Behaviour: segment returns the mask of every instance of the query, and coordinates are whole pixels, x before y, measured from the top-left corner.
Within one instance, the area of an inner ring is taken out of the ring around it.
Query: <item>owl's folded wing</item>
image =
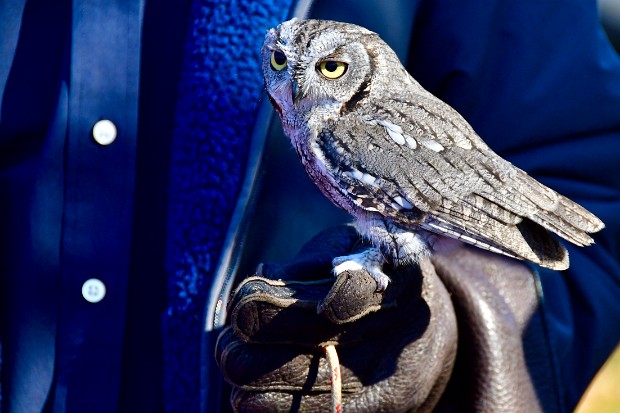
[[[593,241],[587,233],[600,230],[603,226],[600,220],[583,208],[535,180],[491,151],[456,112],[437,100],[439,115],[427,101],[423,107],[402,102],[398,110],[376,107],[369,115],[351,114],[331,123],[318,134],[318,145],[345,194],[364,210],[388,217],[405,226],[419,226],[431,231],[456,238],[487,249],[522,258],[556,269],[566,268],[568,264],[566,250],[543,227],[580,246],[590,245]]]

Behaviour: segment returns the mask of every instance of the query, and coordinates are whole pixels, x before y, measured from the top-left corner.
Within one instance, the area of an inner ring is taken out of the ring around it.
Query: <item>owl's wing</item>
[[[335,176],[340,185],[356,204],[370,212],[377,212],[405,226],[417,226],[504,254],[524,258],[550,268],[562,269],[568,266],[567,253],[560,243],[541,226],[580,246],[593,244],[593,239],[587,234],[602,229],[604,224],[590,212],[535,180],[490,150],[460,115],[446,104],[431,97],[418,97],[414,102],[392,100],[389,107],[376,106],[369,114],[353,113],[329,124],[319,133],[317,143],[330,169],[339,171]]]

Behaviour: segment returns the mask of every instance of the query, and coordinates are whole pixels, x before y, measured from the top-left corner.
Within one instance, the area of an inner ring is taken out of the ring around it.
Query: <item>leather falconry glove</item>
[[[439,268],[448,273],[447,282],[441,280],[429,259],[412,266],[393,268],[386,264],[384,269],[392,281],[384,292],[377,292],[375,280],[368,274],[345,272],[335,279],[331,276],[331,261],[334,257],[356,252],[366,247],[353,227],[341,226],[324,231],[307,243],[292,261],[282,264],[265,264],[260,266],[259,275],[246,278],[236,289],[229,308],[230,324],[219,336],[216,358],[225,378],[233,387],[231,402],[234,410],[241,412],[326,412],[330,406],[330,370],[321,347],[331,343],[336,346],[341,366],[344,412],[517,411],[536,412],[539,408],[524,364],[520,333],[524,320],[508,323],[507,327],[492,315],[498,312],[504,318],[514,312],[477,264],[487,265],[489,258],[499,260],[491,265],[497,270],[505,261],[528,274],[527,268],[519,263],[466,248],[459,248],[434,258]],[[459,334],[468,340],[457,364],[465,371],[453,371],[457,352],[457,319],[455,307],[469,325]],[[497,301],[490,305],[462,279],[461,268],[474,273],[473,279],[479,279],[475,286]],[[456,297],[463,302],[455,306],[452,300]],[[511,370],[503,372],[503,364]]]

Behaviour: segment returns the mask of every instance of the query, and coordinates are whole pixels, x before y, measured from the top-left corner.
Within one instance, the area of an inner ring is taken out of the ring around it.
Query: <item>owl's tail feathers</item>
[[[424,229],[468,243],[477,247],[518,259],[530,261],[543,267],[555,270],[566,270],[569,266],[569,258],[567,250],[553,235],[540,225],[526,218],[515,225],[506,225],[495,220],[471,222],[460,222],[456,225],[451,222],[451,217],[445,216],[428,219],[421,225]]]
[[[596,216],[581,206],[551,189],[527,175],[524,171],[517,169],[517,173],[512,178],[509,194],[503,194],[499,191],[477,194],[477,198],[469,199],[469,209],[457,209],[447,206],[434,211],[433,217],[427,217],[426,221],[419,225],[428,230],[457,239],[484,249],[520,259],[524,259],[553,270],[566,270],[569,266],[568,251],[551,232],[578,246],[587,246],[595,243],[589,234],[599,231],[604,228],[604,223]]]
[[[524,258],[543,267],[559,271],[567,269],[570,265],[568,252],[564,246],[544,228],[529,219],[525,219],[514,227],[521,234],[524,243],[520,245],[519,254]]]
[[[530,219],[535,222],[577,246],[585,246],[592,245],[595,241],[587,234],[601,231],[605,226],[601,220],[583,207],[528,176],[524,173],[521,180],[522,188],[527,188],[524,192],[525,196],[538,206],[533,214],[528,214]]]

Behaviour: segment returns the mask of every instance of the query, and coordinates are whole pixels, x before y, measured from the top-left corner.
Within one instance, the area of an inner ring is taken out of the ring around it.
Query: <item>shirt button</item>
[[[106,293],[106,289],[104,284],[101,280],[94,278],[88,280],[83,284],[82,289],[82,294],[85,300],[92,303],[97,303],[101,301],[105,297]]]
[[[105,146],[111,144],[116,139],[117,135],[117,130],[115,124],[109,120],[104,119],[97,122],[94,126],[92,132],[94,140],[101,145]]]

